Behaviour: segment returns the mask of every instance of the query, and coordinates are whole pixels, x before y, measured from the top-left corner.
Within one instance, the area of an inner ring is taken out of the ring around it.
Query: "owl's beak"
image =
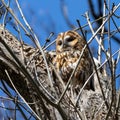
[[[63,48],[66,48],[68,46],[65,44],[64,43]]]
[[[68,51],[72,48],[68,46],[69,45],[64,44],[63,47],[62,51]]]

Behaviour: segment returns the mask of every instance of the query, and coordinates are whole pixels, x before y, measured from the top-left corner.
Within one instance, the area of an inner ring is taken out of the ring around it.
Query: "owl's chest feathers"
[[[66,52],[59,53],[56,57],[56,64],[55,62],[57,70],[57,71],[62,78],[64,80],[68,79],[70,76],[72,72],[76,66],[76,65],[78,61],[78,59],[80,55],[80,51],[64,51]]]

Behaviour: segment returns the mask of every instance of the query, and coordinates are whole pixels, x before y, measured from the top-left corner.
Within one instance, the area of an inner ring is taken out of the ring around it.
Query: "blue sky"
[[[29,0],[23,1],[25,0],[21,0],[20,2],[23,12],[25,15],[29,23],[32,27],[37,35],[40,41],[41,45],[44,45],[45,41],[45,39],[49,36],[50,32],[54,32],[55,34],[51,40],[54,40],[56,37],[58,33],[68,30],[72,29],[70,28],[69,28],[63,16],[63,14],[61,10],[61,4],[60,0],[51,0],[53,1],[47,0],[34,0],[36,1]],[[72,24],[77,27],[78,26],[76,20],[77,19],[79,19],[81,23],[81,25],[83,25],[87,23],[86,18],[85,18],[81,15],[84,15],[87,10],[89,12],[89,9],[87,2],[89,0],[64,0],[65,2],[65,6],[64,6],[67,12],[66,12],[69,19]],[[120,48],[120,45],[116,43],[112,40],[112,51],[114,52]],[[112,7],[113,2],[114,2],[116,6],[119,2],[119,0],[110,0],[110,5],[111,9]],[[95,10],[96,8],[96,12],[98,11],[96,3],[96,0],[94,3]],[[117,25],[120,26],[120,24],[119,19],[114,19],[117,21]],[[97,48],[97,43],[95,42],[93,42],[91,46],[96,46]],[[112,25],[112,21],[111,23],[111,29],[116,29],[115,26]],[[120,80],[118,78],[117,84],[117,88],[120,84]],[[119,73],[120,69],[120,64],[117,69],[117,74]],[[119,8],[115,14],[120,13],[120,9]],[[53,49],[56,47],[54,46],[53,46],[49,49]],[[91,36],[92,35],[88,35],[88,40]],[[106,50],[107,48],[108,47],[106,43]],[[119,33],[117,36],[120,37]],[[91,19],[92,21],[92,16]],[[91,17],[91,14],[89,13],[90,14]],[[97,51],[96,52],[97,54]]]
[[[47,0],[41,1],[43,0],[36,0],[36,2],[34,1],[28,1],[30,2],[25,1],[21,2],[22,7],[25,14],[29,22],[37,32],[38,36],[40,36],[41,41],[42,40],[46,39],[46,38],[49,34],[48,32],[47,34],[45,28],[47,28],[49,32],[55,32],[56,36],[59,32],[62,32],[70,29],[68,27],[66,23],[66,22],[63,17],[63,15],[60,8],[60,1],[58,0],[53,0],[51,1]],[[69,0],[69,2],[67,1],[65,2],[67,6],[65,7],[70,9],[67,9],[68,16],[72,24],[76,25],[77,27],[76,19],[80,19],[82,13],[83,15],[88,9],[86,2],[86,0],[82,1],[82,3],[81,5],[81,2],[80,0],[76,0],[75,3],[73,0]],[[26,8],[30,8],[34,11],[32,11],[34,14],[33,16],[30,15],[31,11],[27,11],[26,12]],[[85,19],[82,18],[81,21],[84,25],[85,22]],[[81,7],[83,3],[84,5],[84,8],[81,9]],[[37,28],[36,26],[35,22],[36,24],[37,22]],[[53,25],[54,24],[56,25]]]
[[[28,0],[19,0],[21,7],[25,16],[25,17],[30,25],[33,29],[35,33],[38,37],[41,45],[43,46],[45,43],[46,38],[48,37],[51,32],[54,32],[54,36],[51,39],[51,41],[55,39],[58,34],[58,33],[66,31],[71,29],[66,22],[65,18],[63,17],[63,13],[61,9],[61,2],[62,0],[51,0],[53,1],[47,0],[34,0],[36,1]],[[88,10],[91,21],[93,20],[93,19],[89,10],[88,1],[89,0],[74,0],[76,1],[70,0],[64,0],[65,1],[64,8],[66,11],[70,23],[76,27],[78,27],[78,25],[76,21],[76,19],[79,19],[81,23],[82,26],[86,24],[87,22],[86,18],[81,15],[84,15]],[[24,27],[25,25],[20,15],[16,5],[15,0],[11,1],[11,7],[14,11],[14,12],[22,23],[23,23]],[[120,44],[119,44],[112,40],[112,49],[113,53],[120,48]],[[90,46],[92,49],[93,47],[96,49],[94,55],[97,56],[97,49],[98,45],[96,41],[94,40]],[[33,45],[33,44],[29,38],[22,33],[24,41],[28,43]],[[110,0],[110,8],[112,8],[113,1],[116,6],[119,2],[119,0]],[[94,1],[95,12],[98,12],[98,7],[96,3],[96,2],[98,0]],[[115,20],[117,25],[120,26],[120,24],[119,19],[118,19],[114,17],[114,21]],[[117,65],[117,69],[116,73],[119,74],[120,74],[120,61],[118,67]],[[112,22],[110,22],[111,26],[111,30],[115,30],[116,29]],[[120,87],[120,78],[118,78],[117,81],[117,88]],[[51,50],[55,49],[55,45],[53,45],[47,50]],[[106,38],[105,42],[106,47],[104,48],[108,49],[108,45],[107,44],[108,42]],[[87,35],[87,40],[89,40],[92,35],[90,34]],[[119,15],[120,11],[120,7],[115,14]],[[117,35],[118,39],[120,36],[119,32]],[[14,33],[13,30],[12,32]],[[104,56],[103,59],[104,61]],[[107,27],[107,24],[106,25]],[[88,31],[88,28],[87,29]]]
[[[56,37],[58,33],[65,31],[70,30],[64,18],[60,7],[61,3],[60,0],[19,0],[21,7],[26,18],[29,24],[30,24],[34,31],[37,35],[42,46],[43,45],[44,45],[46,38],[49,36],[50,32],[54,32],[55,34],[51,40],[54,40]],[[78,26],[76,20],[76,19],[80,19],[81,25],[83,25],[87,23],[86,19],[81,15],[84,15],[86,11],[89,11],[89,8],[87,2],[89,0],[64,0],[65,2],[65,8],[67,12],[68,17],[70,21],[73,25],[77,27]],[[16,6],[15,1],[13,0],[12,3],[12,10],[14,7],[14,11],[17,15],[21,21],[22,21],[21,17],[19,17],[19,13]],[[113,41],[112,42],[112,48],[113,52],[114,52],[120,48],[120,45],[119,45]],[[116,5],[120,2],[119,0],[118,0],[109,0],[111,1],[110,5],[112,6],[113,1]],[[119,61],[119,65],[117,68],[117,74],[120,74],[120,63]],[[117,88],[120,87],[120,77],[117,81]],[[114,19],[117,21],[117,25],[120,26],[120,22],[119,19]],[[25,39],[27,43],[32,44],[28,39],[27,36]],[[95,42],[90,46],[96,46],[97,48],[96,42]],[[96,4],[97,3],[93,3],[95,4],[96,12],[98,11]],[[116,28],[112,25],[111,28],[111,29],[115,29]],[[49,49],[55,49],[55,46],[54,46]],[[115,13],[120,13],[120,8],[119,10]],[[116,35],[120,38],[120,34]],[[92,36],[90,35],[89,34],[88,39]],[[96,2],[98,0],[92,0]],[[112,24],[112,22],[110,23]],[[92,18],[91,19],[92,21]],[[107,49],[107,46],[106,47]],[[97,54],[97,51],[96,52]]]

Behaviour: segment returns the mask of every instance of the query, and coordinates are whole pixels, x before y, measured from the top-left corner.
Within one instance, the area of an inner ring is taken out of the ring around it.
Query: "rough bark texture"
[[[4,80],[11,88],[13,88],[8,77],[5,72],[6,69],[14,85],[19,92],[26,101],[26,102],[31,103],[35,103],[29,105],[42,120],[58,120],[63,119],[78,120],[82,119],[82,120],[86,119],[91,120],[104,120],[109,112],[108,118],[107,119],[111,120],[116,119],[120,120],[120,105],[118,105],[118,108],[112,105],[110,110],[109,110],[111,101],[112,92],[110,82],[109,76],[105,76],[100,73],[100,78],[103,88],[104,93],[108,104],[108,108],[107,108],[102,95],[100,89],[93,91],[83,90],[83,91],[78,102],[77,106],[75,106],[76,96],[71,98],[71,94],[70,90],[68,90],[59,104],[56,103],[59,99],[64,89],[64,88],[61,83],[57,78],[51,65],[50,61],[52,56],[51,52],[45,52],[45,58],[46,56],[48,62],[48,66],[51,76],[51,81],[49,80],[47,70],[44,61],[43,57],[39,51],[39,50],[25,44],[21,44],[10,32],[6,30],[1,26],[0,27],[0,79]],[[119,96],[120,92],[117,92],[116,96],[117,98],[116,103],[120,103]],[[93,78],[96,79],[98,78]]]

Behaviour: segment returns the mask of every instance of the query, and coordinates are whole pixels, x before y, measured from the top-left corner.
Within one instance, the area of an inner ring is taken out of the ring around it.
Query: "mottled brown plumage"
[[[57,71],[65,83],[67,82],[73,71],[77,63],[80,56],[81,52],[84,47],[86,43],[86,42],[77,32],[73,31],[66,31],[68,32],[60,33],[58,36],[56,40],[56,57],[54,61],[54,63],[56,67]],[[72,84],[74,87],[78,86],[82,87],[85,82],[91,74],[93,71],[92,63],[90,58],[88,49],[86,48],[83,53],[82,57],[75,73],[73,77]],[[85,88],[88,89],[93,89],[93,85],[91,88],[91,79],[88,83]]]

